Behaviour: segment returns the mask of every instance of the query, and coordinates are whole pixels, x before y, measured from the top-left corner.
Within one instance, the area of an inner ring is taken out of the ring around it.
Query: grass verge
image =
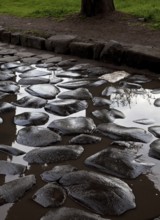
[[[160,0],[115,0],[116,9],[123,12],[131,14],[140,18],[144,18],[146,21],[151,23],[152,27],[160,29]]]
[[[0,13],[2,13],[23,17],[47,17],[64,18],[65,16],[77,13],[80,11],[81,0],[0,0]],[[143,18],[148,22],[151,22],[152,26],[158,29],[160,29],[160,0],[114,0],[115,4],[117,10],[134,15],[135,16]]]
[[[13,15],[23,17],[52,17],[61,18],[66,16],[67,15],[73,14],[78,12],[80,8],[80,0],[0,0],[0,13]]]

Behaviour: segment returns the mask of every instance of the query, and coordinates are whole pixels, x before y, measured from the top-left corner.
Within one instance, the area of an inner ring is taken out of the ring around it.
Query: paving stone
[[[23,64],[16,62],[8,62],[10,63],[6,63],[2,65],[1,64],[1,69],[4,70],[8,71],[15,68],[19,67]]]
[[[64,67],[73,66],[73,65],[75,61],[76,60],[70,59],[66,60],[64,60],[58,63],[59,68],[60,67]]]
[[[14,49],[2,49],[4,50],[0,50],[0,55],[13,55],[17,53],[18,52]]]
[[[36,57],[26,57],[28,58],[23,58],[21,61],[25,63],[31,64],[35,64],[40,62],[42,60],[40,58]]]
[[[49,68],[54,66],[54,63],[39,63],[41,64],[36,64],[36,67],[41,68]],[[43,61],[42,60],[42,62],[43,62]]]
[[[51,58],[50,58],[44,61],[46,63],[58,63],[62,61],[62,57],[53,57]]]
[[[7,45],[9,49],[13,49],[17,50],[16,46],[14,45],[8,44],[10,45],[6,44],[6,47]]]
[[[24,72],[34,69],[30,66],[19,66],[18,69],[17,67],[15,71],[17,72],[24,73]]]
[[[40,70],[36,69],[32,69],[32,70],[25,72],[19,75],[20,78],[27,78],[36,77],[40,77],[50,75],[53,73],[49,71]]]
[[[40,57],[42,59],[47,59],[55,57],[55,55],[51,54],[41,54],[37,56]]]
[[[27,58],[35,56],[35,54],[30,52],[17,52],[17,54],[15,54],[21,58]]]
[[[6,56],[1,58],[0,59],[0,63],[3,64],[4,63],[18,61],[19,59],[19,57],[15,56]]]
[[[4,49],[5,45],[6,46],[8,45],[5,43],[0,42],[0,50]]]

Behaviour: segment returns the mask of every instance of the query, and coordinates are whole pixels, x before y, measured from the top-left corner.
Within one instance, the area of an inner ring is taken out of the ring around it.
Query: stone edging
[[[3,28],[0,28],[0,41],[10,44],[19,45],[25,47],[35,48],[36,49],[52,51],[56,53],[63,54],[78,56],[78,57],[92,59],[101,61],[105,62],[109,62],[113,63],[117,65],[125,65],[136,68],[143,69],[147,69],[156,73],[160,73],[160,50],[156,48],[149,46],[133,45],[120,43],[115,41],[105,42],[104,43],[98,42],[90,42],[92,43],[84,42],[80,42],[76,36],[72,35],[55,35],[47,39],[40,37],[33,36],[29,35],[25,35],[21,33],[12,33],[7,31]]]

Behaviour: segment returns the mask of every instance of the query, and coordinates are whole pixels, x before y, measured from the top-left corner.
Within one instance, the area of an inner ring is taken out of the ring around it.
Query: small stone
[[[46,63],[54,63],[54,64],[58,63],[62,61],[62,57],[53,57],[51,58],[50,58],[44,61]]]
[[[66,193],[64,189],[60,186],[52,183],[48,183],[48,184],[38,190],[33,196],[33,200],[39,204],[44,207],[58,207],[63,205],[66,199]]]
[[[111,83],[115,83],[129,76],[130,74],[125,71],[115,71],[115,72],[108,74],[110,73],[101,76],[101,77],[98,78],[104,79]]]
[[[40,58],[36,57],[28,57],[26,58],[22,58],[21,61],[28,64],[35,64],[40,62],[42,60]]]

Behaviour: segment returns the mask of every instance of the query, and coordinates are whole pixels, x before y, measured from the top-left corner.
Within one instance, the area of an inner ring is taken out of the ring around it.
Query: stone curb
[[[80,42],[76,36],[72,35],[55,35],[47,39],[40,37],[28,35],[25,35],[21,33],[12,33],[7,31],[2,27],[0,27],[0,41],[10,44],[19,45],[25,47],[33,48],[41,50],[45,50],[52,51],[59,54],[64,54],[77,56],[83,58],[93,59],[105,62],[109,62],[118,65],[126,65],[134,68],[145,69],[158,73],[160,72],[160,51],[159,49],[148,46],[125,44],[114,41],[107,42],[103,43],[99,42]]]

